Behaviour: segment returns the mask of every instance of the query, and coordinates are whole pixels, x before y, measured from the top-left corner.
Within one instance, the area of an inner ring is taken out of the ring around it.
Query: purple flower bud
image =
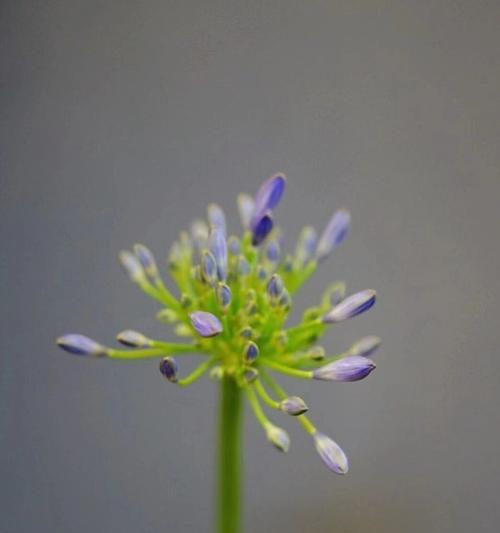
[[[152,277],[157,276],[158,272],[157,266],[154,257],[152,253],[148,248],[141,244],[134,244],[134,251],[142,266],[148,275]]]
[[[133,330],[126,330],[121,332],[117,336],[117,340],[122,344],[126,346],[137,348],[143,348],[150,347],[153,341],[141,333]]]
[[[289,293],[286,289],[284,289],[278,301],[278,305],[283,308],[285,309],[289,309],[290,308],[292,303],[291,301],[291,297]]]
[[[257,269],[257,275],[260,280],[265,280],[268,276],[268,272],[264,266],[260,265],[259,265]]]
[[[323,317],[323,323],[336,323],[356,316],[371,308],[375,304],[376,298],[376,292],[373,290],[365,290],[354,294],[343,300]]]
[[[124,269],[132,281],[137,282],[141,281],[145,279],[144,271],[138,259],[131,253],[127,251],[122,251],[119,255],[119,259]]]
[[[260,351],[258,345],[251,341],[249,341],[245,346],[243,353],[244,359],[247,363],[252,363],[258,358]]]
[[[243,373],[243,377],[244,381],[248,384],[252,383],[258,379],[259,373],[257,369],[255,368],[249,367],[251,368],[246,368]]]
[[[239,213],[242,225],[245,229],[249,228],[251,221],[255,208],[255,203],[253,199],[250,195],[246,194],[240,194],[237,200]]]
[[[228,248],[228,249],[231,254],[236,256],[240,254],[241,252],[241,247],[239,239],[235,236],[230,236],[227,242]]]
[[[286,453],[289,449],[290,445],[290,440],[287,432],[280,428],[270,423],[266,429],[266,435],[269,441],[279,450]]]
[[[316,248],[317,240],[317,234],[315,229],[311,226],[305,226],[302,230],[298,240],[295,252],[295,257],[298,264],[302,266],[314,256]]]
[[[217,278],[217,267],[216,262],[214,256],[210,252],[206,250],[202,252],[201,259],[200,270],[202,279],[210,285],[214,284]]]
[[[376,336],[367,336],[362,338],[356,342],[350,347],[349,351],[349,355],[356,355],[365,357],[369,356],[378,349],[381,343],[381,339]]]
[[[276,300],[282,295],[285,288],[283,281],[279,274],[273,274],[268,283],[267,288],[267,292],[269,296],[272,300]]]
[[[280,409],[290,415],[294,416],[298,416],[308,411],[308,408],[306,404],[303,399],[297,396],[291,396],[281,401],[279,405]]]
[[[173,383],[176,383],[178,380],[178,365],[176,360],[172,357],[165,357],[160,361],[159,368],[162,375],[168,380]]]
[[[247,326],[246,326],[240,330],[239,334],[242,338],[250,340],[253,336],[253,331],[251,327]]]
[[[347,235],[350,223],[350,214],[348,210],[344,209],[340,209],[334,213],[322,234],[316,250],[316,258],[320,261],[328,257],[331,253],[344,239]]]
[[[260,245],[266,238],[272,230],[274,223],[270,213],[264,213],[261,217],[256,220],[253,226],[252,245],[256,246]]]
[[[255,198],[255,208],[252,220],[252,226],[255,227],[256,222],[268,211],[270,211],[276,207],[280,200],[284,192],[286,179],[283,174],[277,174],[267,179],[261,186],[257,192]]]
[[[237,267],[237,271],[240,276],[245,276],[249,274],[250,272],[250,266],[247,259],[242,255],[238,257]]]
[[[219,334],[223,331],[222,325],[218,318],[212,314],[207,312],[201,311],[197,311],[189,315],[192,325],[199,335],[203,337],[211,337],[215,336]]]
[[[217,276],[220,281],[225,281],[227,274],[227,264],[228,260],[227,255],[227,245],[225,236],[222,230],[216,226],[212,226],[209,238],[209,246],[215,260],[217,267]]]
[[[207,214],[210,226],[216,227],[221,230],[224,236],[226,235],[226,222],[224,213],[222,209],[218,205],[214,204],[210,204],[207,209]]]
[[[323,434],[316,431],[313,436],[316,449],[322,460],[330,470],[338,474],[347,474],[349,467],[348,460],[345,454],[338,444],[330,438]]]
[[[351,382],[361,380],[370,374],[376,367],[375,363],[370,358],[354,355],[353,356],[349,356],[330,363],[313,371],[313,378],[319,380]]]
[[[107,349],[100,344],[86,336],[78,334],[67,334],[57,339],[56,342],[59,347],[68,352],[73,354],[86,356],[103,357],[107,355]]]
[[[231,301],[231,291],[228,285],[219,283],[216,290],[216,295],[218,304],[224,309],[227,309]]]
[[[277,240],[272,240],[267,244],[266,255],[267,259],[272,263],[275,263],[279,261],[280,255],[280,246]]]

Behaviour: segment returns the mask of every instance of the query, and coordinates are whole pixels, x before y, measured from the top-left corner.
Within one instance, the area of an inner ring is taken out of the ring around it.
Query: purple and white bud
[[[269,441],[279,450],[286,453],[289,449],[290,445],[290,440],[288,435],[286,431],[270,423],[266,428],[266,435]]]
[[[286,179],[283,174],[277,174],[267,179],[260,187],[255,196],[255,207],[251,224],[252,228],[254,229],[258,220],[267,212],[275,208],[279,202],[283,194],[285,187]]]
[[[145,274],[140,262],[133,254],[127,251],[122,251],[119,255],[119,259],[124,269],[132,281],[139,282],[145,280]]]
[[[162,375],[170,382],[175,383],[178,381],[178,365],[176,359],[172,357],[165,357],[160,361],[159,368]]]
[[[247,230],[250,226],[251,221],[255,208],[255,204],[254,200],[250,195],[241,193],[243,194],[238,195],[237,201],[240,218],[243,227]]]
[[[217,278],[217,267],[215,259],[212,253],[204,249],[201,256],[200,269],[201,276],[204,281],[210,285],[214,284]]]
[[[322,460],[329,469],[335,473],[340,474],[347,474],[349,467],[348,460],[345,454],[338,444],[329,437],[317,431],[313,434],[316,449]]]
[[[231,291],[228,285],[221,283],[219,283],[216,290],[216,295],[217,301],[220,307],[225,310],[228,308],[231,302]]]
[[[330,363],[313,371],[313,378],[317,380],[336,381],[349,382],[358,381],[369,375],[376,367],[375,363],[370,358],[354,355],[353,356],[349,356]]]
[[[345,297],[346,289],[346,283],[338,281],[332,284],[324,291],[322,298],[322,307],[326,309],[328,308],[332,308],[339,304]]]
[[[259,218],[255,222],[252,226],[252,245],[257,246],[261,244],[266,238],[273,229],[274,223],[270,212],[264,214]]]
[[[238,256],[241,252],[241,247],[240,240],[235,236],[230,236],[227,242],[229,252],[234,256]]]
[[[372,290],[365,290],[354,294],[346,298],[337,305],[323,317],[323,322],[329,324],[340,322],[358,315],[371,308],[375,304],[376,298],[376,291]]]
[[[267,244],[266,255],[267,259],[272,263],[276,263],[279,261],[280,257],[280,246],[277,240],[272,240]]]
[[[117,336],[117,340],[122,344],[126,346],[137,348],[146,348],[152,346],[153,341],[141,333],[133,330],[126,330],[121,332]]]
[[[222,209],[218,205],[214,204],[210,204],[207,209],[207,215],[210,226],[215,227],[221,230],[224,236],[226,235],[226,222],[225,215]]]
[[[273,274],[269,281],[267,285],[267,292],[270,298],[275,301],[279,299],[285,289],[283,281],[279,274]]]
[[[350,214],[348,210],[344,209],[340,209],[334,213],[332,217],[323,232],[318,243],[316,250],[316,257],[318,261],[326,259],[336,247],[340,245],[347,235],[350,224]]]
[[[243,276],[247,276],[250,272],[250,265],[248,261],[245,256],[242,255],[238,257],[237,262],[237,269],[238,275]]]
[[[292,416],[298,416],[303,414],[308,411],[308,407],[302,398],[295,396],[291,396],[279,402],[279,408],[283,411]]]
[[[217,276],[220,281],[225,281],[227,274],[227,267],[228,259],[226,238],[224,233],[218,226],[212,226],[210,231],[209,240],[209,247],[217,266]]]
[[[254,362],[258,357],[260,353],[260,352],[259,348],[257,344],[251,341],[249,341],[245,346],[243,352],[244,361],[250,364]]]
[[[103,346],[90,338],[80,334],[68,334],[58,338],[56,342],[59,347],[68,352],[74,354],[84,356],[105,357],[107,354],[107,349]]]
[[[250,367],[244,369],[242,376],[245,382],[245,383],[250,384],[254,382],[258,379],[259,375],[258,369]]]
[[[376,336],[367,336],[362,338],[357,341],[350,347],[349,352],[350,356],[356,355],[365,357],[369,356],[377,350],[381,343],[381,339]]]
[[[219,334],[223,331],[222,325],[218,318],[214,315],[208,312],[201,311],[197,311],[192,313],[189,315],[191,323],[193,327],[200,336],[205,337],[213,337]]]
[[[136,255],[143,268],[147,274],[151,277],[157,277],[158,273],[156,262],[152,253],[147,247],[141,244],[135,244],[133,248]]]
[[[314,256],[316,250],[317,240],[317,234],[315,229],[311,226],[307,226],[302,229],[299,237],[296,248],[295,253],[295,258],[298,264],[302,266]]]

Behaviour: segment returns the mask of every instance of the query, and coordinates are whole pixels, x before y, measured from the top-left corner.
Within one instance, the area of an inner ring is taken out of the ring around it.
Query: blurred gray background
[[[287,173],[290,185],[278,213],[291,247],[302,224],[323,226],[334,209],[346,205],[354,213],[351,236],[296,299],[298,309],[315,302],[328,282],[345,278],[351,291],[376,287],[380,299],[374,311],[336,328],[325,341],[331,351],[344,349],[359,336],[378,333],[384,340],[375,374],[356,384],[294,383],[291,390],[305,396],[317,425],[341,444],[350,456],[351,472],[343,479],[325,470],[307,437],[293,419],[279,419],[293,439],[288,457],[271,449],[252,416],[246,416],[246,532],[251,533],[497,532],[500,515],[499,323],[500,79],[499,1],[384,2],[380,1],[266,2],[3,1],[0,8],[1,70],[1,190],[0,531],[7,533],[210,532],[213,518],[216,385],[207,379],[185,391],[168,385],[160,378],[156,361],[132,363],[78,359],[56,349],[53,339],[63,332],[79,331],[109,344],[120,329],[133,328],[169,339],[170,333],[153,318],[158,307],[130,284],[117,263],[117,251],[141,240],[163,258],[173,238],[213,200],[225,206],[232,229],[239,228],[234,199],[239,191],[254,192],[262,180],[279,169]]]

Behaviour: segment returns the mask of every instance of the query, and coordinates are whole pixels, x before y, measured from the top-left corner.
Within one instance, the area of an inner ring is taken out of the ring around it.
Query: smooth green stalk
[[[218,525],[218,533],[240,533],[240,516],[241,500],[240,491],[241,449],[242,401],[241,390],[234,378],[227,376],[222,379],[221,387],[219,433],[219,448]]]

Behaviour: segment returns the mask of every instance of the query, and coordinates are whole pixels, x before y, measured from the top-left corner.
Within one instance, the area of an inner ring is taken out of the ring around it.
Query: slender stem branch
[[[293,377],[308,379],[312,379],[313,371],[308,371],[302,370],[289,367],[268,359],[261,359],[261,364],[283,374]]]
[[[193,372],[184,378],[177,381],[176,385],[183,387],[189,386],[198,379],[210,368],[217,358],[215,357],[211,357],[198,366]]]
[[[241,390],[235,380],[229,376],[225,376],[222,380],[221,387],[219,433],[219,445],[218,528],[218,533],[240,533],[240,518],[241,498],[240,494],[241,448],[242,404]]]

